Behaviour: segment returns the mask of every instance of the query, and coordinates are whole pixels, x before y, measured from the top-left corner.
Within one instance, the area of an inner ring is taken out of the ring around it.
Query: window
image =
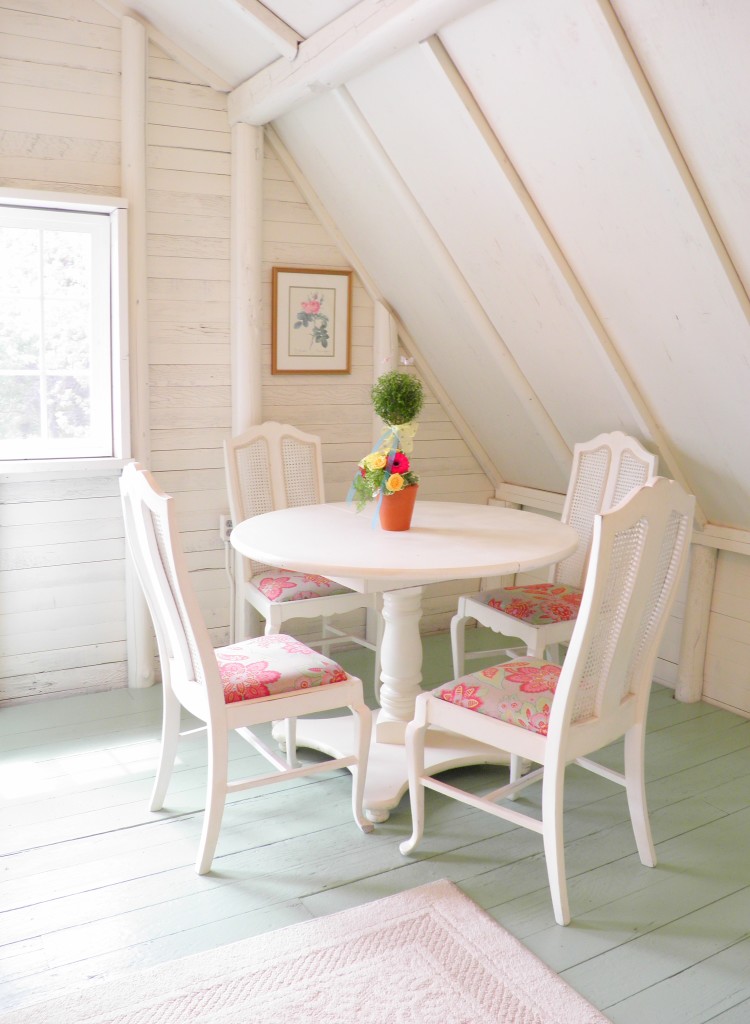
[[[62,202],[18,194],[0,196],[0,458],[8,460],[119,458],[126,455],[123,422],[126,393],[124,376],[123,325],[119,311],[124,309],[124,269],[120,251],[124,241],[124,209],[104,202]]]

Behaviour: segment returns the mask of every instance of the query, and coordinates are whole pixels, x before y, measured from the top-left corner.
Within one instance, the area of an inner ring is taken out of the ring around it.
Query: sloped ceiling
[[[750,529],[750,63],[750,4],[745,0],[435,0],[319,0],[267,0],[264,9],[254,0],[138,0],[134,7],[235,89],[229,109],[251,121],[256,91],[305,61],[320,39],[355,39],[351,26],[390,9],[411,12],[421,29],[432,14],[435,26],[405,45],[392,43],[327,80],[323,74],[274,112],[272,126],[389,305],[395,311],[505,481],[552,490],[565,490],[571,446],[604,430],[624,429],[660,452],[662,470],[690,487],[709,522]],[[304,40],[293,60],[278,56],[295,38]],[[283,20],[270,28],[263,11]]]

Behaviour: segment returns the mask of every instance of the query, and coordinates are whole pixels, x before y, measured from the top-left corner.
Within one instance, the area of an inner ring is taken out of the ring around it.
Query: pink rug
[[[0,1016],[2,1024],[266,1024],[609,1024],[608,1020],[452,884],[443,880],[327,917],[312,920],[211,951],[57,995],[56,999]]]

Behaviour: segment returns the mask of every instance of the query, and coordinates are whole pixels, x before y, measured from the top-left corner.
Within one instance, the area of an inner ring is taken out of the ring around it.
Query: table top
[[[386,582],[401,586],[455,579],[505,575],[548,565],[570,555],[579,544],[575,529],[547,516],[503,507],[447,502],[417,501],[410,531],[388,532],[373,524],[373,513],[369,508],[359,514],[348,503],[331,503],[291,508],[263,514],[238,524],[231,533],[231,543],[240,553],[262,563],[327,576],[358,590],[384,589]]]

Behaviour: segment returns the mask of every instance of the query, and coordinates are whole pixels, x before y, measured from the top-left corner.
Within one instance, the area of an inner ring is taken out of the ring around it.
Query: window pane
[[[3,310],[0,319],[0,370],[25,369],[39,369],[40,365],[41,320],[39,301],[12,295],[3,300]]]
[[[91,325],[90,304],[76,299],[46,300],[44,306],[44,363],[47,370],[70,371],[87,371],[90,365]]]
[[[81,232],[74,232],[48,230],[44,231],[44,293],[46,298],[89,300],[91,273],[91,254],[92,240],[90,236]]]
[[[49,437],[56,438],[88,437],[90,428],[90,391],[88,379],[69,376],[49,376],[47,380],[47,424]]]
[[[2,394],[2,402],[0,402],[0,439],[7,440],[18,438],[39,438],[41,428],[41,410],[38,378],[28,377],[2,376],[0,380],[0,390]]]
[[[1,227],[0,232],[0,295],[4,300],[12,296],[38,299],[41,292],[41,268],[40,263],[41,241],[41,232],[33,229],[16,227]]]
[[[82,209],[78,201],[51,206],[49,197],[20,194],[0,200],[0,459],[17,460],[112,457],[120,453],[124,422],[121,401],[126,388],[125,364],[119,347],[125,307],[124,213],[109,203],[104,210]],[[115,270],[117,294],[110,291]]]

